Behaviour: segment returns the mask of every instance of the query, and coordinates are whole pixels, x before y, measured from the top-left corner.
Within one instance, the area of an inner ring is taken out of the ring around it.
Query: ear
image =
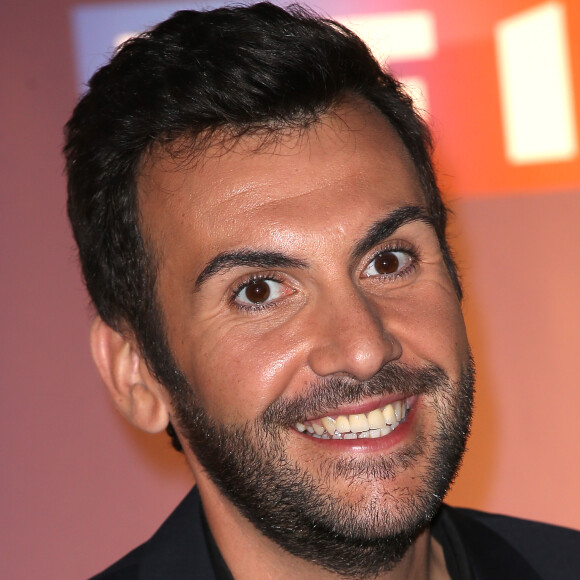
[[[90,329],[90,342],[93,359],[113,399],[116,408],[135,426],[147,432],[154,433],[163,431],[169,423],[169,403],[168,396],[163,386],[159,384],[149,371],[133,340],[114,330],[97,315]]]

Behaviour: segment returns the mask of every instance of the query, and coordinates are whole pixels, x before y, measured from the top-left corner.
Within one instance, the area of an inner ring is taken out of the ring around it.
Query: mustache
[[[401,363],[389,363],[384,366],[370,379],[362,381],[343,376],[326,377],[313,382],[304,393],[291,399],[281,398],[270,405],[262,415],[260,422],[263,427],[276,428],[283,426],[289,427],[308,417],[321,417],[340,406],[356,404],[368,398],[397,394],[407,397],[414,395],[428,395],[443,390],[449,390],[450,381],[446,373],[439,367],[432,364],[419,367],[414,367]]]

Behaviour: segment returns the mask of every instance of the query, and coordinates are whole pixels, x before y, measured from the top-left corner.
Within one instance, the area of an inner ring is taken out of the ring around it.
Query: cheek
[[[405,362],[419,364],[425,361],[431,362],[442,368],[454,379],[459,377],[469,350],[463,316],[459,302],[453,290],[447,285],[436,282],[421,285],[407,299],[396,306],[396,314],[392,315],[392,331],[402,343]]]
[[[204,408],[216,419],[233,422],[238,424],[259,417],[271,403],[288,393],[300,368],[301,348],[293,333],[282,327],[260,332],[252,324],[217,328],[212,326],[185,341],[189,351],[182,349],[179,355],[180,365]]]

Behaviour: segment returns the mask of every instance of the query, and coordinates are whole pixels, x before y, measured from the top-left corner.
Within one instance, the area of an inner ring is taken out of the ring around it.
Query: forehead
[[[181,243],[193,243],[200,254],[217,253],[240,246],[292,245],[293,239],[344,232],[349,229],[367,228],[370,215],[378,219],[393,209],[405,205],[425,205],[414,165],[399,137],[384,117],[370,106],[350,104],[342,107],[305,129],[288,131],[265,141],[261,135],[244,137],[229,144],[220,143],[210,147],[202,156],[191,159],[186,156],[163,153],[153,156],[145,166],[138,180],[139,200],[144,230],[160,256],[167,256],[176,237],[182,237]]]

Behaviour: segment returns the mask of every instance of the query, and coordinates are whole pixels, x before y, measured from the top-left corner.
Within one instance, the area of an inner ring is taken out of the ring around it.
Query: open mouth
[[[298,431],[314,438],[327,439],[351,439],[378,438],[386,436],[398,427],[406,418],[415,397],[409,397],[405,399],[398,400],[365,413],[331,416],[296,423],[295,427]]]

